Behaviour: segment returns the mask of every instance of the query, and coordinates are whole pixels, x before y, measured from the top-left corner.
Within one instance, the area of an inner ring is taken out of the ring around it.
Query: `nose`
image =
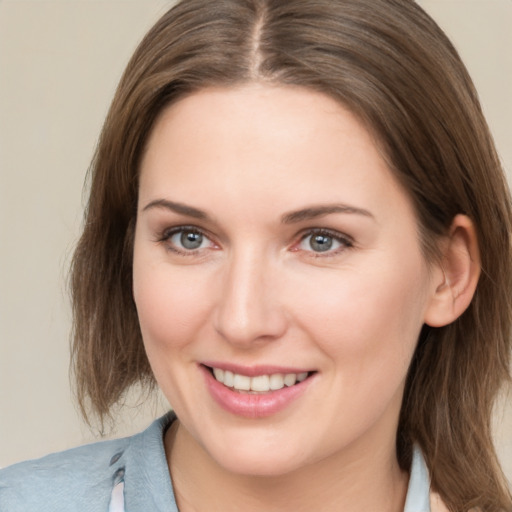
[[[214,316],[214,325],[217,332],[228,342],[241,348],[250,348],[280,338],[286,332],[288,324],[287,316],[280,295],[280,279],[277,270],[263,257],[253,252],[249,255],[245,250],[243,254],[235,255],[218,276],[221,283],[218,301]]]

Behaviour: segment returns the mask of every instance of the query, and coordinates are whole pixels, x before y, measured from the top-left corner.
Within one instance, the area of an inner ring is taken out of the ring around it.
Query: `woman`
[[[0,474],[0,510],[254,510],[366,510],[420,512],[431,510],[512,510],[512,500],[491,444],[490,419],[494,397],[510,375],[510,196],[470,78],[444,33],[410,0],[289,1],[261,0],[187,1],[170,10],[145,37],[126,69],[108,115],[93,164],[85,228],[75,254],[72,281],[75,320],[74,357],[80,405],[104,418],[132,383],[158,384],[175,410],[134,438],[92,445],[13,467]]]

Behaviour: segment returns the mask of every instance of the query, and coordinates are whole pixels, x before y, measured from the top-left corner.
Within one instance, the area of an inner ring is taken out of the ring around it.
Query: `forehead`
[[[372,135],[356,117],[340,103],[325,95],[305,88],[255,84],[241,87],[206,89],[189,95],[166,108],[155,123],[141,166],[140,194],[146,201],[159,194],[181,195],[188,198],[209,199],[213,205],[218,198],[238,206],[241,198],[258,198],[258,205],[277,204],[293,209],[296,203],[334,202],[363,203],[381,208],[396,195],[406,196],[383,159]]]

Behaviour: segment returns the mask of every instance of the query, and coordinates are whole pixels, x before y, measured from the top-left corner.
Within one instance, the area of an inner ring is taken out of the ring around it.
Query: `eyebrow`
[[[180,203],[164,199],[157,199],[147,204],[143,209],[143,212],[153,208],[161,208],[170,210],[176,213],[184,215],[195,218],[201,220],[208,220],[209,216],[203,211],[194,207]]]
[[[375,217],[367,210],[343,204],[330,204],[309,207],[284,214],[281,218],[282,224],[291,224],[313,219],[335,213],[352,214],[356,214],[368,217],[373,219]],[[155,208],[161,208],[170,210],[176,213],[184,215],[201,220],[210,220],[209,215],[204,211],[188,205],[164,199],[156,199],[147,204],[142,210],[145,211]]]
[[[372,213],[367,210],[343,204],[331,204],[325,205],[313,206],[295,211],[284,214],[281,219],[281,222],[285,224],[290,224],[318,218],[327,215],[335,213],[352,214],[356,214],[365,216],[374,219]]]

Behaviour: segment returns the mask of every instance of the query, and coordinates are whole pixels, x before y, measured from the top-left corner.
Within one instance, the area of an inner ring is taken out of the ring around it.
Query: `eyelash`
[[[198,256],[202,248],[194,249],[185,249],[178,247],[170,241],[173,236],[180,233],[187,233],[200,235],[211,242],[211,238],[202,230],[194,226],[183,225],[172,228],[165,229],[159,237],[158,236],[157,242],[166,244],[166,249],[174,253],[185,256]]]
[[[336,256],[347,249],[354,247],[354,242],[352,238],[337,231],[323,228],[313,228],[305,231],[301,234],[298,242],[294,244],[293,249],[297,251],[300,250],[299,246],[306,241],[309,237],[320,236],[328,237],[338,243],[341,246],[333,250],[329,248],[324,252],[320,251],[306,250],[305,252],[309,253],[311,257],[331,257]]]
[[[335,256],[344,251],[353,247],[354,243],[352,238],[348,236],[332,230],[323,228],[311,228],[302,232],[299,236],[298,241],[293,244],[291,250],[296,253],[301,250],[300,245],[304,243],[309,237],[322,236],[332,239],[341,246],[333,250],[329,247],[325,252],[309,250],[302,250],[310,256],[315,258],[322,257],[330,257]],[[166,244],[166,249],[174,253],[185,256],[198,256],[203,248],[191,249],[183,249],[170,242],[173,236],[180,233],[187,233],[200,235],[215,245],[212,241],[209,235],[202,230],[194,226],[183,225],[170,228],[164,230],[157,240],[158,243]]]

